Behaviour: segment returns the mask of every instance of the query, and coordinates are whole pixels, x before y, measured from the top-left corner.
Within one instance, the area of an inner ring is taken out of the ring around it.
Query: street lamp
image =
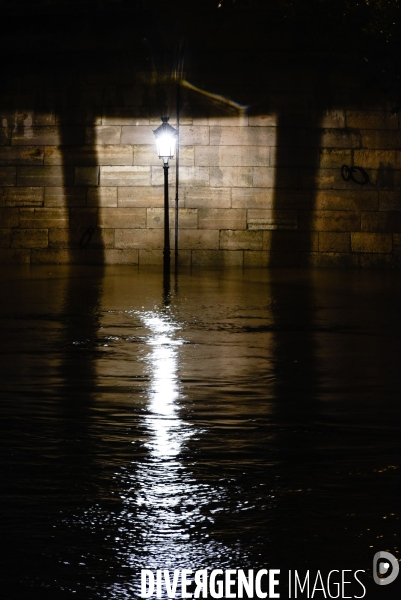
[[[177,130],[168,123],[169,117],[162,117],[162,124],[154,131],[159,159],[160,157],[163,161],[164,177],[164,239],[163,262],[163,268],[166,275],[170,270],[170,251],[169,228],[169,210],[168,187],[168,177],[169,159],[173,158],[175,150],[177,134]]]

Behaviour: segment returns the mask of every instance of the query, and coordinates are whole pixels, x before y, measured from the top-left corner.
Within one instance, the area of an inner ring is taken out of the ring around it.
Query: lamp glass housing
[[[172,126],[168,124],[168,117],[162,117],[163,122],[154,132],[155,138],[156,136],[156,141],[158,156],[162,159],[164,163],[168,163],[169,159],[173,158],[175,151],[177,132]]]

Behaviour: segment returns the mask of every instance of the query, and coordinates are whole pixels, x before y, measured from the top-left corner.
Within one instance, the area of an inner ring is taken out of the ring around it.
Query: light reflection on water
[[[202,514],[202,507],[209,506],[216,497],[216,489],[209,485],[199,483],[180,458],[183,447],[192,436],[201,434],[200,428],[180,418],[180,404],[183,400],[183,387],[179,380],[179,351],[185,340],[178,336],[182,327],[172,317],[169,311],[164,307],[158,312],[135,313],[136,317],[150,333],[144,339],[149,352],[142,357],[149,379],[147,411],[143,419],[144,428],[148,435],[144,446],[148,452],[147,458],[139,464],[136,460],[132,461],[129,473],[124,472],[125,482],[128,477],[132,485],[122,498],[124,507],[117,519],[124,542],[117,550],[118,559],[123,566],[129,566],[136,575],[135,581],[127,586],[126,580],[120,585],[116,583],[109,590],[109,597],[117,599],[124,597],[128,590],[138,597],[140,592],[139,574],[141,569],[167,569],[171,571],[180,567],[194,570],[224,564],[229,565],[234,558],[229,548],[215,541],[208,541],[209,534],[204,531],[201,539],[193,533],[202,533],[204,521],[213,519]],[[219,502],[225,502],[222,493]],[[162,597],[167,597],[164,589]]]
[[[27,597],[38,589],[44,598],[81,597],[86,600],[138,598],[140,569],[263,568],[369,568],[375,551],[387,549],[399,556],[399,511],[395,493],[399,462],[400,316],[401,284],[395,274],[265,271],[181,274],[178,289],[164,300],[159,273],[138,273],[129,267],[98,270],[60,267],[50,276],[46,268],[3,273],[9,295],[0,298],[2,333],[0,340],[2,395],[1,407],[4,478],[3,530],[7,554],[4,573],[12,588],[6,599]]]

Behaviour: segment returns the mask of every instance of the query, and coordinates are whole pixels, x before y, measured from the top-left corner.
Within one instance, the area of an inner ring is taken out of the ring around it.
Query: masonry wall
[[[0,263],[86,263],[159,264],[162,260],[163,236],[163,167],[156,154],[153,131],[160,123],[160,116],[171,115],[171,124],[176,126],[177,82],[179,89],[179,263],[184,265],[285,266],[398,267],[401,263],[401,140],[399,108],[391,97],[367,92],[366,87],[339,72],[322,78],[322,69],[315,65],[299,68],[284,57],[263,68],[263,77],[254,77],[259,70],[243,60],[242,77],[213,67],[204,59],[200,75],[183,74],[173,81],[169,77],[155,79],[154,72],[109,63],[95,70],[86,67],[71,75],[27,69],[14,73],[0,95]],[[341,165],[363,167],[370,181],[363,185],[342,178]],[[171,242],[174,247],[174,214],[176,163],[170,165]],[[247,68],[252,76],[245,80]]]

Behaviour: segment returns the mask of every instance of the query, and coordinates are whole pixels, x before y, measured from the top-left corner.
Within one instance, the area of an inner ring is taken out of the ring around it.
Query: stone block
[[[268,147],[254,146],[195,146],[195,166],[225,167],[240,166],[269,166],[269,154],[270,150]]]
[[[180,229],[179,232],[178,245],[179,249],[219,249],[219,230],[214,230],[210,231],[206,230],[196,230]]]
[[[360,253],[390,253],[392,250],[392,234],[372,233],[356,232],[351,234],[351,247],[353,252]]]
[[[10,166],[23,165],[27,166],[32,165],[42,165],[44,160],[44,153],[43,148],[36,146],[24,146],[20,147],[16,146],[0,146],[0,166]]]
[[[44,207],[64,207],[66,208],[74,206],[86,206],[87,189],[83,187],[56,187],[48,187],[44,188]]]
[[[380,190],[401,190],[401,170],[396,170],[391,167],[383,167],[383,166],[376,170],[372,170],[368,171],[369,176],[370,180],[370,185],[364,187],[375,187]]]
[[[85,128],[80,126],[76,126],[60,127],[56,126],[40,127],[35,126],[31,127],[17,128],[12,134],[11,145],[41,146],[50,145],[82,145],[85,141]]]
[[[194,146],[190,145],[185,146],[180,146],[179,151],[179,163],[180,167],[193,167],[195,164],[195,157],[194,159],[195,153]],[[175,166],[176,162],[175,157],[171,161],[171,166]],[[161,160],[158,158],[160,165]]]
[[[362,144],[362,137],[358,130],[343,128],[345,129],[321,129],[320,134],[320,147],[325,148],[349,148],[353,149],[360,148],[365,144]],[[316,146],[316,132],[308,130],[306,140],[307,145]]]
[[[237,250],[200,250],[192,250],[192,266],[203,266],[211,268],[216,267],[216,268],[227,267],[243,267],[243,251]]]
[[[155,249],[162,249],[164,245],[164,233],[162,229],[115,229],[115,248],[127,248],[146,249],[150,250]]]
[[[74,172],[73,167],[53,166],[22,166],[17,168],[17,186],[34,187],[41,187],[54,186],[58,187],[65,186],[70,186],[74,184]]]
[[[360,149],[354,151],[354,164],[362,167],[365,169],[394,168],[401,164],[401,152],[397,150],[373,150]]]
[[[178,220],[180,229],[197,229],[198,225],[198,213],[197,209],[179,208]],[[164,208],[147,208],[147,228],[164,228]],[[169,214],[169,224],[171,228],[175,228],[175,209],[170,207]]]
[[[299,127],[277,126],[275,136],[275,142],[269,145],[279,148],[281,155],[292,154],[296,156],[300,156],[299,151],[300,149],[304,151],[308,148],[308,154],[316,156],[316,152],[318,145],[318,139],[312,134],[311,130],[304,127]],[[308,132],[312,136],[313,144],[307,136]]]
[[[372,253],[368,254],[358,254],[359,262],[359,266],[362,268],[381,268],[379,269],[388,268],[399,268],[400,264],[398,256],[395,256],[391,254],[379,254]]]
[[[80,229],[74,228],[75,229],[68,228],[70,229],[49,229],[49,247],[54,248],[78,248],[84,232]],[[93,248],[114,247],[114,229],[98,229],[96,228],[87,246],[88,247]]]
[[[138,250],[132,249],[119,249],[116,248],[112,249],[105,249],[103,252],[104,260],[104,264],[108,265],[117,264],[124,264],[137,265],[139,262],[139,255]]]
[[[209,126],[209,118],[207,115],[207,109],[205,104],[200,106],[196,106],[192,105],[191,107],[192,111],[191,114],[185,114],[186,110],[186,107],[183,108],[183,113],[184,113],[181,117],[181,123],[184,124],[199,126]]]
[[[181,185],[190,186],[205,186],[209,185],[209,167],[190,167],[180,166],[179,173],[179,180]],[[158,176],[160,173],[160,169],[155,170],[153,167],[152,172],[152,182],[157,182],[156,185],[160,184],[159,183],[159,176],[155,177],[156,173]]]
[[[87,191],[87,202],[88,206],[97,207],[117,207],[117,187],[89,187]]]
[[[207,186],[209,183],[209,167],[180,167],[179,174],[180,185],[193,186]],[[160,186],[164,184],[164,177],[163,168],[160,166],[152,166],[152,186]],[[169,183],[170,187],[175,186],[176,176],[176,168],[171,168],[169,172]],[[169,193],[172,195],[172,191]]]
[[[75,185],[80,186],[99,186],[99,177],[100,173],[99,171],[99,167],[93,166],[78,166],[74,168],[74,179]]]
[[[185,207],[190,208],[231,208],[231,188],[196,187],[192,186],[188,186],[180,190],[182,198],[183,195]]]
[[[352,149],[336,148],[320,148],[319,153],[319,167],[322,169],[328,169],[332,168],[340,170],[343,164],[351,165],[352,159]],[[361,164],[355,160],[355,164]],[[353,151],[358,153],[358,150]]]
[[[261,267],[265,266],[275,268],[295,268],[299,266],[300,258],[299,252],[283,251],[276,252],[262,251],[244,251],[244,267]]]
[[[319,232],[319,248],[318,248],[320,252],[338,253],[345,253],[351,251],[351,241],[349,232],[339,233],[341,232]]]
[[[0,109],[0,120],[7,122],[9,126],[15,130],[15,129],[23,127],[30,127],[34,125],[41,126],[54,126],[56,122],[55,119],[55,114],[51,112],[37,112],[30,110],[8,110]]]
[[[160,160],[160,166],[151,166],[151,186],[164,186],[164,175],[163,166]],[[168,179],[169,187],[170,191],[169,193],[172,198],[175,190],[176,176],[176,167],[169,168]],[[181,176],[181,168],[180,170],[180,178]],[[182,183],[181,179],[180,181],[181,185]]]
[[[19,226],[19,209],[15,208],[5,207],[7,208],[0,207],[0,224],[2,228],[10,228]]]
[[[276,189],[274,195],[274,208],[279,210],[282,209],[308,209],[311,204],[311,192],[302,190],[280,189]]]
[[[238,231],[232,230],[222,230],[220,233],[220,248],[230,250],[263,250],[263,231],[256,231],[242,230]]]
[[[272,188],[232,188],[232,208],[239,208],[272,209],[287,209],[310,208],[310,193],[299,190],[279,190]]]
[[[253,183],[253,167],[210,167],[210,185],[213,187],[252,187]]]
[[[297,229],[298,225],[297,216],[297,211],[287,210],[250,209],[247,212],[247,222],[249,230],[266,230],[289,229]]]
[[[305,168],[312,168],[316,169],[319,162],[319,152],[317,147],[289,147],[278,146],[270,148],[270,157],[269,166],[274,167],[278,166],[279,168],[290,167],[294,169],[302,167]]]
[[[66,165],[85,166],[89,165],[98,166],[103,165],[112,166],[116,165],[129,166],[133,164],[133,151],[131,146],[127,145],[99,145],[97,146],[64,147],[50,146],[45,147],[44,154],[44,161],[46,165]]]
[[[152,250],[146,249],[138,249],[139,259],[139,266],[150,265],[163,265],[163,253],[161,249]],[[169,263],[173,264],[172,259]]]
[[[290,168],[257,167],[254,168],[253,183],[253,187],[278,188],[298,188],[298,170]]]
[[[368,130],[361,130],[361,138],[362,142],[361,147],[365,149],[380,150],[399,150],[400,146],[400,135],[399,131]]]
[[[48,246],[48,229],[16,229],[12,231],[11,240],[11,247],[16,248],[44,248]]]
[[[120,144],[120,142],[124,144],[121,139],[121,126],[107,126],[99,125],[101,126],[87,127],[85,129],[85,143],[88,145],[104,145],[102,144],[113,145]]]
[[[199,229],[225,229],[240,230],[246,229],[246,210],[242,209],[218,209],[198,208],[199,220]]]
[[[299,169],[299,187],[303,189],[347,189],[350,187],[350,183],[343,180],[340,169],[339,168],[329,169]],[[364,189],[374,187],[368,184]]]
[[[326,109],[321,112],[319,111],[312,111],[310,114],[310,122],[315,122],[319,123],[319,127],[324,129],[333,128],[343,128],[346,126],[345,111],[341,109]],[[347,124],[349,128],[352,125]]]
[[[276,127],[277,123],[277,117],[275,114],[267,115],[249,115],[248,120],[248,125],[252,127],[260,126],[261,127]]]
[[[78,256],[74,257],[70,249],[60,249],[48,248],[46,249],[40,249],[32,250],[31,255],[31,260],[32,264],[79,264]],[[80,255],[82,258],[83,263],[87,257],[86,253],[80,249]]]
[[[128,125],[120,127],[122,131],[121,136],[121,144],[129,144],[138,145],[142,144],[149,145],[155,144],[155,137],[153,132],[156,127],[152,126],[141,125],[137,125],[133,126]]]
[[[320,190],[316,192],[316,196],[314,202],[314,206],[315,210],[349,210],[353,211],[358,210],[376,211],[378,208],[378,195],[377,191],[370,191],[358,188],[354,190],[338,190],[334,191],[328,190]]]
[[[43,206],[44,200],[44,188],[40,187],[11,187],[9,188],[5,188],[4,195],[4,202],[5,206]]]
[[[13,264],[29,264],[30,262],[31,250],[27,249],[2,248],[0,251],[0,264],[4,264],[8,265]]]
[[[262,127],[258,126],[252,127],[230,127],[212,126],[210,129],[210,146],[260,146],[267,147],[276,145],[276,137],[277,131],[275,127]],[[198,145],[198,141],[193,143]],[[181,133],[180,135],[180,142],[181,140]]]
[[[179,132],[179,144],[183,146],[188,145],[192,146],[209,145],[209,127],[202,125],[181,125]]]
[[[82,233],[90,227],[96,228],[97,222],[98,212],[97,208],[87,207],[74,207],[69,210],[69,225],[70,229],[80,231],[82,235]]]
[[[34,228],[42,229],[53,228],[67,228],[69,223],[69,213],[67,209],[57,208],[20,208],[20,222],[21,228],[29,229]]]
[[[9,248],[11,244],[11,229],[0,229],[0,248]]]
[[[146,228],[146,208],[119,208],[103,208],[99,209],[98,220],[98,226],[102,228],[117,228],[119,229]]]
[[[15,186],[16,184],[16,167],[10,166],[0,166],[0,186]]]
[[[220,126],[239,127],[248,126],[249,122],[249,118],[248,115],[239,113],[236,109],[235,113],[230,114],[214,115],[209,115],[208,120],[208,126]]]
[[[155,250],[139,249],[139,265],[163,265],[163,253],[161,249]],[[178,266],[189,266],[191,263],[191,251],[179,249],[178,256]],[[174,252],[171,253],[171,265],[175,264],[174,263]]]
[[[281,252],[288,253],[318,251],[319,247],[319,234],[315,232],[303,232],[287,230],[274,231],[265,230],[263,233],[263,245],[262,249],[273,254]]]
[[[379,211],[397,211],[401,210],[401,194],[398,192],[383,191],[379,191]]]
[[[387,111],[373,111],[351,110],[346,110],[346,119],[347,127],[351,128],[355,128],[368,130],[372,129],[377,130],[398,130],[398,115]]]
[[[298,213],[298,226],[299,230],[324,231],[344,232],[347,231],[360,231],[360,213],[349,211],[308,211],[300,210]]]
[[[151,184],[151,167],[141,166],[102,166],[100,169],[100,186],[146,186]]]
[[[162,162],[157,153],[155,143],[151,145],[134,145],[133,149],[134,165],[140,165],[162,167]],[[180,167],[189,167],[194,166],[194,146],[181,146],[179,153],[179,161]],[[169,161],[170,169],[175,169],[176,162],[175,158]]]
[[[118,207],[164,207],[164,186],[138,186],[136,187],[118,187]],[[170,201],[172,204],[172,199]]]
[[[313,252],[309,253],[305,253],[300,255],[300,266],[303,267],[328,268],[355,268],[359,266],[359,259],[357,255],[353,255],[349,252],[345,253],[335,252]]]
[[[374,212],[370,213],[366,212],[362,212],[361,217],[361,232],[372,232],[395,233],[401,232],[401,212],[395,211],[381,211],[379,212]]]
[[[261,267],[265,267],[269,266],[269,252],[265,251],[244,251],[244,267],[246,268]]]

